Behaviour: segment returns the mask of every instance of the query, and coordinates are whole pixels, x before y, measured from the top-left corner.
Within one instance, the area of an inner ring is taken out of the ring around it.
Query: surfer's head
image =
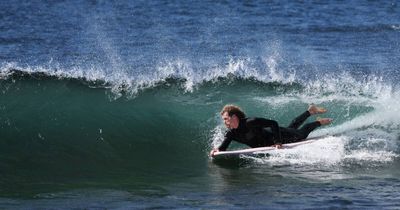
[[[246,117],[245,116],[245,115],[243,111],[242,111],[240,107],[233,105],[225,105],[221,111],[220,113],[226,127],[230,129],[237,128],[239,124],[239,120]]]

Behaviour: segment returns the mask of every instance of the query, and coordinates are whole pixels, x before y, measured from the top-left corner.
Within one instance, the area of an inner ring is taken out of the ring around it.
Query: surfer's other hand
[[[279,143],[277,144],[272,145],[277,149],[282,149],[283,145],[282,147],[282,144]]]

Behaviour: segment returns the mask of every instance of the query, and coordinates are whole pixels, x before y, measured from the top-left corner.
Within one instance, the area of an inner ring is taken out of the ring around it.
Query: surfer
[[[304,123],[306,119],[312,115],[322,114],[328,111],[324,108],[316,106],[312,103],[307,110],[292,121],[288,127],[280,127],[276,121],[263,118],[246,118],[245,114],[240,107],[233,105],[225,105],[220,113],[226,127],[229,129],[226,133],[223,142],[218,148],[214,148],[210,153],[210,156],[213,156],[215,152],[221,151],[225,151],[228,147],[232,140],[245,144],[253,148],[258,147],[274,146],[279,149],[282,148],[282,144],[298,142],[306,139],[313,130],[322,125],[326,125],[332,122],[332,119],[328,118],[318,118],[316,121],[306,124],[299,129],[300,126]]]

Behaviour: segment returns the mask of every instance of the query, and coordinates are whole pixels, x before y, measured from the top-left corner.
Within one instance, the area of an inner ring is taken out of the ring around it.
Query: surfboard
[[[225,158],[232,157],[238,157],[241,155],[253,155],[255,156],[261,154],[265,154],[271,151],[275,150],[279,151],[280,149],[277,149],[273,146],[270,146],[266,147],[262,147],[245,149],[229,151],[225,151],[215,152],[213,158],[213,159],[217,159],[225,157]],[[292,143],[283,144],[281,149],[291,149],[299,146],[312,143],[321,139],[323,137],[316,137],[314,138],[310,138],[310,139],[298,142]]]

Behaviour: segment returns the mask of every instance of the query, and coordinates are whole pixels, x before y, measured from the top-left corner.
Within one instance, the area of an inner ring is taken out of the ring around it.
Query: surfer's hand
[[[214,155],[214,153],[219,151],[219,150],[214,148],[214,150],[213,148],[210,152],[210,155],[208,156],[213,157]]]
[[[282,147],[282,144],[279,143],[279,144],[272,145],[277,149],[282,149],[283,145]]]

